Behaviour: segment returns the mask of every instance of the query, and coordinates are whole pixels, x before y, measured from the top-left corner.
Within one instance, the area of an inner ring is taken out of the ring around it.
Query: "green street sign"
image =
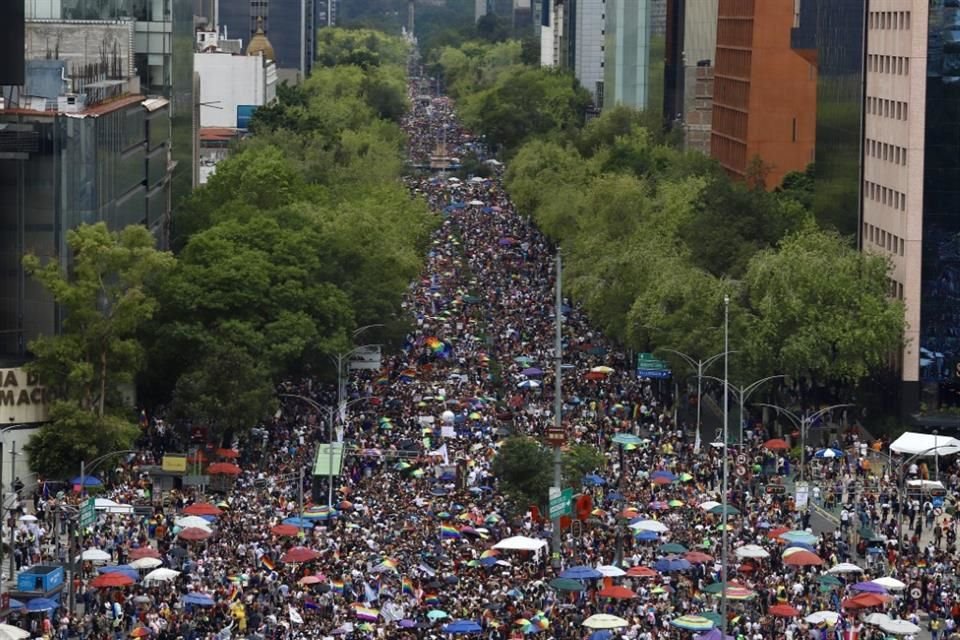
[[[572,514],[572,510],[573,488],[566,488],[561,491],[555,487],[550,487],[549,514],[551,520],[566,515]]]
[[[79,516],[79,525],[82,529],[90,526],[96,522],[95,498],[91,497],[81,505]]]

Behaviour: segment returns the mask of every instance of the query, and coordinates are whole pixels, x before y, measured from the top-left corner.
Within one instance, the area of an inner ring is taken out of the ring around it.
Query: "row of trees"
[[[62,336],[42,338],[30,345],[37,358],[31,365],[58,396],[51,419],[29,450],[34,470],[56,478],[99,451],[127,448],[136,432],[119,390],[138,381],[141,402],[150,406],[167,405],[168,413],[209,427],[213,439],[227,440],[273,412],[275,382],[297,370],[329,371],[329,355],[352,348],[351,332],[360,325],[384,323],[377,337],[382,342],[405,332],[399,304],[409,282],[418,272],[434,221],[424,202],[411,199],[401,183],[404,139],[398,123],[406,108],[403,41],[374,33],[325,30],[318,53],[323,64],[299,87],[284,87],[276,104],[258,109],[250,126],[256,135],[240,144],[206,184],[194,192],[175,217],[175,254],[155,251],[150,233],[138,226],[111,233],[103,224],[75,229],[67,238],[72,256],[71,271],[27,257],[26,265],[69,311]]]

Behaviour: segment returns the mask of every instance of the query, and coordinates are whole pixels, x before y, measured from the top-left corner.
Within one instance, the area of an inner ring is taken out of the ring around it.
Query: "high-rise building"
[[[794,21],[794,0],[719,0],[714,72],[711,153],[731,176],[763,181],[768,187],[778,186],[787,172],[802,170],[813,160],[816,116],[816,67],[791,48],[791,31]]]
[[[709,136],[711,117],[706,117],[705,98],[712,95],[712,67],[715,54],[718,0],[667,0],[664,106],[664,114],[668,125],[683,127],[685,147],[709,153]]]
[[[606,0],[605,22],[603,105],[607,108],[621,104],[662,116],[664,106],[666,33],[667,27],[667,0]]]
[[[568,6],[567,20],[571,25],[570,50],[572,54],[572,68],[579,83],[593,95],[595,104],[602,105],[604,96],[605,20],[606,0],[566,0]]]
[[[335,3],[324,0],[219,0],[218,23],[221,28],[225,27],[229,38],[240,38],[246,47],[260,26],[273,44],[276,56],[275,61],[280,79],[296,82],[310,74],[315,56],[316,30],[319,25],[316,19],[315,9],[322,4],[325,19],[327,9],[335,7]]]

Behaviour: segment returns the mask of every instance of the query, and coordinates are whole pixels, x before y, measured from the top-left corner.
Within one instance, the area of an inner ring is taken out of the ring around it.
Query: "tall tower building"
[[[603,105],[607,108],[621,104],[662,115],[664,105],[666,32],[667,22],[667,0],[606,0],[605,23]]]
[[[317,3],[322,4],[323,15],[327,16],[326,10],[336,5],[325,0],[237,0],[219,0],[218,18],[220,26],[226,27],[228,37],[241,39],[245,46],[256,34],[258,27],[262,23],[264,33],[273,44],[276,57],[275,61],[280,79],[296,82],[310,74],[315,56],[316,30],[319,26],[316,19]]]

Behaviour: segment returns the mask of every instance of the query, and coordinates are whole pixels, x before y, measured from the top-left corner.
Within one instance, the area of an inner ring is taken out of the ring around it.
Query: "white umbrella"
[[[474,199],[474,200],[469,201],[468,205],[473,206],[483,206],[485,203],[482,201]]]
[[[882,623],[890,620],[889,616],[883,613],[876,612],[868,615],[864,620],[865,623],[874,625],[878,625]]]
[[[25,514],[19,518],[19,521],[24,522],[36,522],[37,518],[33,515],[29,514]]]
[[[512,550],[535,551],[543,548],[547,546],[547,541],[539,539],[522,536],[514,536],[502,540],[495,544],[493,548],[499,550]]]
[[[808,615],[803,619],[806,621],[813,624],[820,624],[825,622],[831,625],[836,624],[839,618],[839,614],[833,611],[821,610]]]
[[[827,573],[832,574],[855,573],[862,573],[864,569],[852,563],[839,563],[827,571]]]
[[[457,183],[461,182],[460,179],[452,176],[453,177],[448,178],[448,181],[452,183]]]
[[[630,528],[637,530],[644,530],[659,533],[665,533],[670,529],[661,522],[654,520],[642,520],[629,525]]]
[[[82,552],[80,558],[85,561],[96,562],[107,562],[111,560],[111,555],[103,550],[95,548],[89,548]]]
[[[596,570],[601,573],[605,577],[620,577],[626,575],[626,572],[620,568],[612,565],[601,565],[596,567]]]
[[[870,581],[881,586],[891,591],[897,591],[905,588],[906,584],[890,576],[881,577]]]
[[[184,529],[187,528],[201,528],[210,531],[212,530],[211,524],[200,516],[185,516],[176,520],[174,525]]]
[[[594,614],[583,621],[582,626],[594,629],[612,629],[625,627],[629,625],[628,621],[620,617],[608,614]]]
[[[880,622],[878,626],[884,631],[891,634],[898,635],[916,634],[921,631],[921,627],[906,620],[898,619],[888,619],[890,620]]]
[[[180,572],[169,568],[156,568],[144,577],[144,582],[167,582],[171,581],[181,574]]]
[[[164,563],[160,559],[149,557],[143,557],[129,563],[129,566],[135,569],[153,569],[162,565]]]
[[[734,550],[735,555],[739,558],[766,558],[770,557],[770,553],[758,545],[752,544],[746,544]]]
[[[31,633],[18,627],[7,624],[0,624],[0,640],[23,640],[30,637]]]
[[[708,511],[712,509],[717,506],[721,506],[721,503],[711,500],[709,500],[704,502],[699,505],[701,510]]]

